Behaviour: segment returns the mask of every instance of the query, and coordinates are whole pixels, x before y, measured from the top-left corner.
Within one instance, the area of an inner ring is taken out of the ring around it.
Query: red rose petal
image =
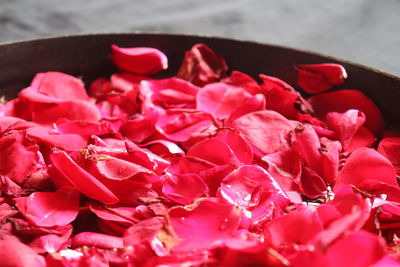
[[[384,127],[384,123],[383,116],[381,112],[371,99],[370,99],[361,92],[356,90],[339,90],[337,91],[329,92],[315,95],[310,98],[310,102],[315,110],[317,117],[324,120],[328,112],[337,112],[341,113],[345,112],[350,109],[356,109],[364,113],[366,117],[365,127],[372,131],[375,135],[379,135],[382,131]]]
[[[347,73],[342,65],[330,63],[326,63],[323,64],[297,65],[297,82],[300,87],[305,91],[312,94],[319,93],[327,90],[331,88],[335,85],[342,84],[347,77]]]
[[[6,176],[18,184],[22,184],[28,176],[32,174],[37,168],[39,158],[38,153],[38,146],[34,143],[25,138],[24,132],[13,132],[0,138],[0,175]]]
[[[156,129],[162,134],[171,140],[181,142],[186,141],[193,135],[200,132],[204,131],[213,126],[213,120],[212,116],[206,113],[199,111],[187,109],[188,110],[175,109],[173,110],[167,110],[165,115],[162,115],[159,119],[156,125]]]
[[[141,93],[146,95],[151,94],[151,98],[154,104],[158,105],[164,108],[194,108],[196,100],[196,94],[200,88],[184,80],[179,79],[174,77],[175,78],[171,78],[160,80],[145,81],[140,84]]]
[[[19,210],[28,220],[38,226],[43,226],[47,227],[67,225],[75,219],[78,214],[79,204],[79,193],[71,188],[66,187],[60,189],[55,192],[34,192],[28,197],[23,197],[15,199]]]
[[[266,225],[264,233],[267,242],[271,244],[273,247],[278,248],[282,245],[282,246],[294,244],[300,245],[309,243],[315,236],[323,230],[322,225],[317,212],[314,207],[307,206],[303,206],[288,214],[284,216],[274,219],[273,221]]]
[[[58,251],[66,244],[69,239],[71,235],[72,231],[72,226],[70,229],[66,231],[66,233],[60,236],[61,235],[50,234],[41,236],[35,239],[31,242],[29,244],[30,247],[34,249],[37,253],[53,253]]]
[[[397,170],[399,170],[400,160],[400,138],[398,137],[388,137],[381,140],[378,147],[378,152],[385,156],[386,158],[390,160],[392,164],[396,167]]]
[[[103,248],[123,248],[123,241],[121,237],[118,237],[99,233],[89,232],[81,232],[73,237],[72,240],[71,245],[74,247],[89,246],[93,246]]]
[[[46,265],[44,258],[36,253],[34,250],[20,241],[19,241],[17,237],[9,235],[2,235],[0,238],[0,252],[1,264],[2,266],[17,267],[24,267],[28,266],[37,267],[45,267]]]
[[[242,166],[232,172],[222,180],[220,193],[222,198],[232,204],[236,205],[241,209],[243,214],[242,227],[247,227],[258,220],[268,212],[268,209],[271,209],[271,202],[275,205],[283,208],[287,206],[289,202],[286,195],[270,174],[260,167],[252,165],[248,165],[246,166]]]
[[[173,247],[173,251],[177,252],[192,251],[200,251],[207,248],[211,248],[216,242],[231,237],[238,227],[240,222],[240,215],[235,207],[229,204],[220,203],[217,199],[209,198],[205,198],[194,203],[193,205],[184,207],[175,207],[168,212],[167,218],[170,223],[173,230],[181,241],[181,242]]]
[[[389,185],[397,186],[396,172],[392,164],[386,158],[376,151],[372,149],[364,148],[360,148],[352,152],[339,174],[335,187],[340,185],[345,184],[353,185],[357,187],[367,180],[371,180],[377,183],[383,182]]]
[[[80,167],[64,152],[60,151],[56,151],[49,156],[54,166],[62,175],[66,179],[72,184],[74,185],[77,190],[90,197],[101,201],[107,204],[110,204],[118,202],[118,198],[106,187],[94,177],[86,171]]]
[[[180,204],[185,205],[189,205],[195,200],[207,194],[208,192],[208,187],[199,175],[195,174],[183,174],[181,175],[165,175],[163,184],[162,189],[163,194],[168,198]]]
[[[244,90],[240,88],[231,87],[223,83],[213,83],[205,86],[198,92],[196,97],[197,109],[214,115],[215,117],[220,119],[224,119],[228,118],[231,114],[238,106],[242,104],[252,96]]]
[[[231,72],[230,76],[224,79],[223,78],[223,82],[229,85],[240,88],[244,89],[252,95],[260,94],[262,92],[261,88],[255,80],[248,75],[239,71],[235,70]]]
[[[143,47],[121,48],[116,45],[112,45],[112,55],[111,57],[113,61],[120,69],[134,73],[139,74],[150,75],[155,73],[161,70],[167,69],[168,65],[168,60],[164,53],[157,49],[148,47]]]
[[[203,86],[208,83],[213,82],[219,79],[224,75],[227,70],[227,66],[225,60],[204,44],[195,44],[191,50],[185,53],[185,57],[183,62],[178,72],[177,77],[189,81],[195,85],[199,86]]]
[[[256,150],[262,155],[268,154],[284,150],[289,148],[287,140],[289,132],[295,128],[295,125],[277,112],[264,110],[264,111],[252,112],[240,117],[231,123],[231,127],[237,128]]]
[[[83,149],[87,144],[87,140],[78,134],[62,134],[55,132],[55,131],[45,127],[32,127],[27,130],[27,136],[38,142],[44,143],[52,147],[56,147],[68,151],[77,151]]]
[[[33,121],[39,124],[49,125],[52,124],[58,120],[64,119],[73,120],[95,122],[99,121],[101,117],[99,111],[95,105],[87,101],[75,100],[59,103],[53,106],[33,113],[32,116]]]

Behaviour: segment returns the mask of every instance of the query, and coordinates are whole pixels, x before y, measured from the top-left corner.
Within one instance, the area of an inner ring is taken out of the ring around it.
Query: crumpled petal
[[[112,45],[112,54],[111,58],[115,65],[116,65],[121,69],[130,72],[138,74],[151,75],[161,70],[167,69],[168,65],[168,60],[165,54],[159,50],[155,48],[147,47],[139,47],[123,48],[116,45]]]
[[[37,165],[39,160],[38,150],[39,148],[36,143],[31,141],[26,138],[24,132],[13,132],[0,138],[0,174],[9,178],[18,184],[22,184],[27,178],[30,175],[37,169]]]
[[[297,73],[297,84],[306,92],[312,94],[323,92],[330,89],[335,85],[342,84],[348,76],[343,66],[339,64],[329,63],[325,63],[321,64],[296,65]]]
[[[252,165],[245,165],[234,170],[222,180],[221,185],[220,194],[223,199],[232,204],[237,206],[241,209],[243,216],[241,224],[242,227],[248,227],[255,223],[276,207],[284,208],[290,203],[285,193],[267,171],[258,166]]]
[[[261,87],[265,96],[266,100],[266,108],[278,112],[287,118],[291,119],[295,119],[298,113],[308,113],[313,110],[310,105],[298,92],[293,89],[293,87],[278,78],[261,74],[259,76],[262,81]]]
[[[177,77],[182,79],[187,80],[197,86],[203,86],[207,84],[215,81],[221,78],[225,74],[227,70],[227,66],[225,60],[204,44],[195,44],[191,49],[185,53],[185,57],[181,66],[178,72]]]

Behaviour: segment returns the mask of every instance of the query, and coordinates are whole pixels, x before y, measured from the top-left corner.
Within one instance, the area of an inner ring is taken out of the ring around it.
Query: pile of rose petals
[[[296,66],[299,87],[312,96],[306,100],[290,85],[276,77],[260,74],[259,81],[235,69],[229,73],[225,60],[204,44],[198,44],[185,54],[184,60],[175,78],[157,79],[149,76],[166,69],[168,65],[166,54],[156,49],[146,47],[124,48],[113,45],[111,59],[121,71],[108,77],[98,79],[86,88],[80,79],[58,72],[38,73],[30,86],[22,90],[16,99],[0,104],[0,266],[322,266],[400,266],[400,190],[397,177],[400,173],[400,133],[386,131],[382,114],[372,100],[358,90],[340,88],[348,75],[342,66],[328,63]]]

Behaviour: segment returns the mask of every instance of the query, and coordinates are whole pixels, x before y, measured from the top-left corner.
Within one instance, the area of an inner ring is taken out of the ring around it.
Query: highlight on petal
[[[331,89],[335,85],[342,84],[347,77],[347,73],[343,66],[339,64],[329,63],[323,63],[325,64],[296,65],[297,73],[297,83],[305,92],[313,94],[322,92]]]
[[[114,63],[119,68],[126,71],[138,74],[151,75],[161,70],[167,69],[168,65],[168,61],[166,55],[158,49],[149,47],[139,47],[123,48],[116,45],[112,45],[112,54],[111,58]]]
[[[240,213],[235,206],[221,202],[217,199],[213,198],[205,198],[200,200],[189,206],[181,207],[177,206],[171,209],[167,215],[167,219],[173,231],[181,241],[171,249],[176,252],[200,251],[206,249],[212,248],[214,244],[232,236],[238,228],[240,221]]]

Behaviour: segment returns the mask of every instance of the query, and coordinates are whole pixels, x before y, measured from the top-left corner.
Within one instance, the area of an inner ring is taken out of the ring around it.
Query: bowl
[[[115,69],[108,57],[110,53],[110,45],[114,44],[125,47],[146,46],[158,48],[167,55],[169,62],[169,69],[163,74],[168,75],[175,74],[182,61],[184,53],[197,43],[205,43],[225,58],[231,70],[239,70],[254,77],[262,73],[280,78],[292,85],[296,84],[296,73],[293,66],[299,64],[310,64],[331,62],[342,64],[350,76],[339,88],[355,89],[360,90],[373,100],[381,109],[388,124],[393,128],[400,124],[400,109],[398,108],[400,96],[400,78],[380,71],[344,60],[307,51],[267,44],[222,38],[187,35],[136,33],[119,33],[117,34],[96,34],[56,37],[0,44],[0,89],[2,94],[9,99],[16,96],[17,92],[28,85],[35,74],[39,72],[58,71],[81,77],[87,85],[96,78],[111,74]]]

